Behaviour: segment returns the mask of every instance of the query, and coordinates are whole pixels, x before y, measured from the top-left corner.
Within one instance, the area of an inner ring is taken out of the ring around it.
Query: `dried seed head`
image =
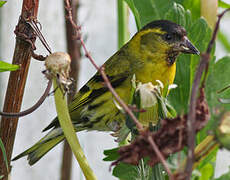
[[[50,73],[56,76],[56,74],[58,74],[63,77],[68,78],[69,76],[70,67],[71,59],[69,55],[69,54],[62,52],[56,52],[51,54],[46,58],[45,63],[46,69],[50,71]]]
[[[60,87],[65,90],[63,91],[68,91],[69,89],[68,87],[72,82],[69,77],[70,67],[71,59],[69,55],[69,54],[62,52],[56,52],[51,54],[46,58],[45,62],[46,70],[46,74],[48,78],[57,78],[58,84],[59,84],[64,87]]]

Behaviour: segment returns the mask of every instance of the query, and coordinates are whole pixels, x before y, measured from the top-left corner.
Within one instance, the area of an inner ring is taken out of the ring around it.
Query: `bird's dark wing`
[[[79,91],[75,96],[73,100],[70,104],[69,107],[69,111],[71,116],[74,116],[74,119],[78,119],[75,116],[80,116],[80,112],[84,107],[88,105],[98,97],[104,94],[108,91],[109,91],[107,87],[104,85],[104,81],[102,77],[98,71]],[[110,58],[105,64],[105,72],[110,82],[114,88],[116,88],[120,86],[123,82],[129,78],[130,78],[131,74],[130,60],[125,58],[127,57],[123,55],[121,55],[121,51],[118,51],[115,55]],[[53,127],[60,127],[59,122],[57,118],[56,118],[42,131],[45,131],[52,128]]]

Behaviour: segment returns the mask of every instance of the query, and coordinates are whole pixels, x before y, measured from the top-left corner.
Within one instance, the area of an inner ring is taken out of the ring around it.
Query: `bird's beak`
[[[181,43],[180,44],[180,51],[183,53],[191,54],[195,54],[199,55],[200,53],[198,49],[191,43],[187,37],[188,36],[184,36],[183,38],[183,42]]]

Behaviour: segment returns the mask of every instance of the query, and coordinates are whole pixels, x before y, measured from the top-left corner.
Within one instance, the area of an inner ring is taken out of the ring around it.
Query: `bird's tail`
[[[13,161],[18,159],[24,156],[28,155],[28,160],[30,165],[32,165],[34,164],[40,159],[55,146],[59,143],[64,139],[64,135],[62,133],[57,135],[57,133],[53,133],[52,131],[49,133],[34,145],[33,146],[22,153],[18,155],[14,158],[12,159]]]

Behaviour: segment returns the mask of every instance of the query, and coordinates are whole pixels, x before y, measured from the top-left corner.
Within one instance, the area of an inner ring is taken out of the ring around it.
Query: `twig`
[[[214,46],[216,37],[217,35],[217,31],[218,33],[220,21],[225,14],[226,12],[230,11],[230,9],[226,9],[226,10],[222,12],[222,13],[218,15],[218,19],[215,26],[213,33],[212,38],[208,45],[208,47],[206,51],[207,54],[210,54],[213,46]]]
[[[34,50],[31,50],[31,54],[33,58],[39,61],[45,61],[45,60],[47,56],[46,57],[42,55],[39,55],[34,52]]]
[[[205,71],[205,77],[203,81],[202,82],[202,86],[204,86],[207,75],[209,62],[210,58],[210,54],[216,38],[217,32],[219,28],[219,24],[221,19],[226,12],[230,10],[229,8],[219,15],[218,14],[218,19],[216,23],[212,38],[210,41],[207,49],[206,52],[201,55],[201,60],[198,68],[196,72],[192,88],[188,117],[187,125],[188,129],[188,135],[189,133],[188,139],[187,141],[189,150],[188,151],[188,158],[186,166],[185,171],[187,175],[186,179],[189,180],[191,176],[194,159],[195,138],[195,131],[194,127],[195,119],[195,110],[197,102],[197,94],[199,87],[201,78],[204,71]]]
[[[40,106],[44,101],[49,94],[49,92],[51,88],[52,84],[52,80],[50,80],[49,79],[48,84],[43,94],[40,98],[33,106],[28,109],[21,112],[16,113],[6,112],[1,112],[0,110],[0,115],[6,117],[20,117],[25,116],[31,113],[36,110],[36,109],[40,107]]]
[[[80,31],[81,28],[74,23],[72,17],[71,13],[71,9],[70,5],[69,0],[65,0],[66,4],[66,8],[68,12],[69,13],[67,18],[68,18],[71,23],[76,30],[76,36],[77,38],[80,42],[82,46],[85,53],[85,56],[89,59],[92,64],[99,72],[104,80],[105,84],[115,98],[127,113],[133,120],[135,123],[138,129],[141,130],[143,129],[143,127],[139,121],[137,119],[133,113],[130,109],[125,103],[119,96],[115,91],[106,75],[104,71],[104,68],[102,67],[97,66],[97,65],[95,62],[87,49],[82,37]]]
[[[148,140],[153,149],[160,160],[162,164],[167,172],[169,176],[170,180],[174,180],[174,177],[170,170],[166,161],[159,149],[155,143],[152,137],[150,136],[148,136]]]

